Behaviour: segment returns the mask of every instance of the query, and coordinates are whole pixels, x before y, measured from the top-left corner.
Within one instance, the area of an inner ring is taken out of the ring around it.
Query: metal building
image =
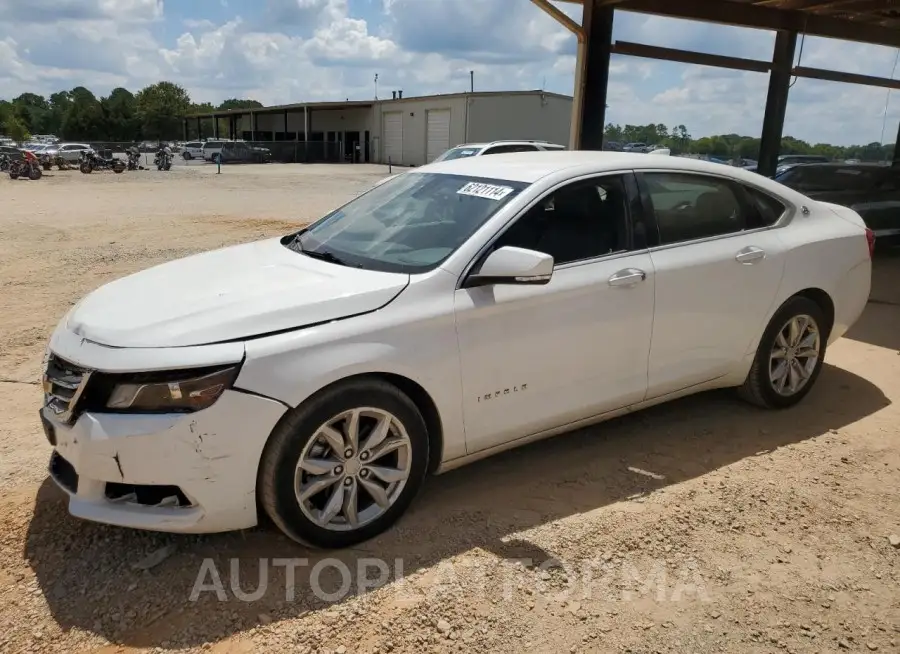
[[[351,160],[411,166],[425,165],[452,146],[468,142],[481,142],[505,139],[535,139],[568,145],[573,104],[572,97],[543,91],[515,91],[448,94],[405,98],[401,92],[386,100],[295,104],[254,109],[244,109],[192,115],[184,119],[185,140],[201,136],[238,139],[275,144],[272,149],[278,159],[302,161],[332,161]]]

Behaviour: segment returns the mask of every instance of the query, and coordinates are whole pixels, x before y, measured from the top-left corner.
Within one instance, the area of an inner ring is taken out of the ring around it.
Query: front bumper
[[[212,533],[252,527],[257,523],[256,492],[257,469],[266,439],[287,408],[280,402],[230,389],[210,408],[196,413],[155,415],[82,413],[72,425],[67,425],[46,407],[41,409],[41,416],[55,449],[50,464],[51,477],[69,496],[69,512],[76,517],[118,526],[178,533]],[[161,501],[157,501],[159,486],[166,493],[177,487],[179,502],[173,502],[174,490]]]

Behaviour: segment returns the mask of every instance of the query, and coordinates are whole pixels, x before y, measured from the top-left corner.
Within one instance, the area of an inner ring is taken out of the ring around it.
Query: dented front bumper
[[[208,409],[194,413],[161,415],[82,413],[71,426],[65,423],[46,407],[40,411],[55,447],[50,466],[51,477],[69,496],[69,510],[73,516],[119,526],[180,533],[211,533],[251,527],[257,523],[256,490],[257,469],[265,442],[287,407],[277,401],[229,389]]]

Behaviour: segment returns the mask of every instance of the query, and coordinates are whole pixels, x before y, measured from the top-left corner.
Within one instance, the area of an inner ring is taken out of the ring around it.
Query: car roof
[[[749,179],[755,181],[756,175],[738,168],[706,161],[651,154],[602,151],[545,151],[492,155],[484,157],[474,157],[457,159],[435,163],[415,169],[415,171],[462,175],[532,183],[546,176],[565,170],[571,170],[572,175],[608,172],[632,169],[659,169],[689,172],[720,174]]]

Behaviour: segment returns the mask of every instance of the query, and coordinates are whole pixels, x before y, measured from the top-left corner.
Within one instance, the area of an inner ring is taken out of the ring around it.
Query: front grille
[[[91,371],[68,362],[51,353],[48,359],[46,368],[42,381],[43,390],[45,395],[45,405],[64,422],[71,424],[74,420],[79,399],[83,393],[90,377]]]
[[[49,468],[49,472],[56,482],[72,493],[77,493],[78,483],[79,477],[73,466],[55,450],[51,456]]]

